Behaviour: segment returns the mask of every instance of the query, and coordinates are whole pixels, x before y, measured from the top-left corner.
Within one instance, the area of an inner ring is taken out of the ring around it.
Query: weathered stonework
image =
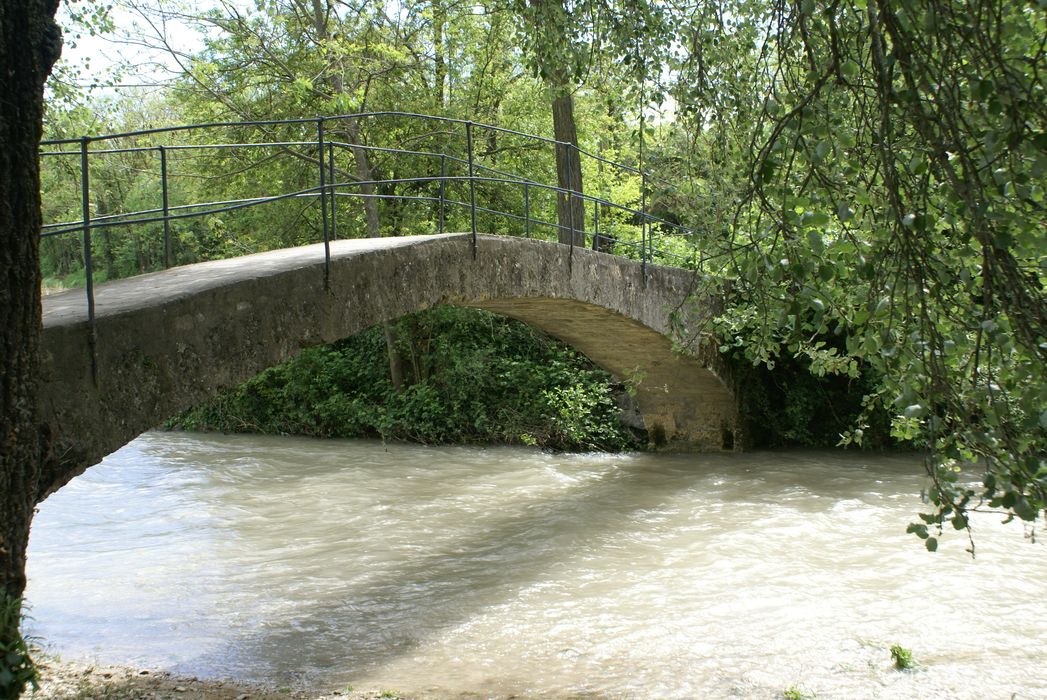
[[[40,406],[51,431],[54,450],[41,490],[41,498],[162,420],[295,355],[301,348],[344,338],[379,322],[439,304],[479,307],[520,319],[572,345],[613,374],[635,384],[635,397],[653,444],[668,449],[730,450],[736,442],[737,411],[733,393],[723,376],[714,347],[698,333],[704,320],[717,312],[717,304],[709,298],[692,307],[681,307],[696,289],[693,273],[648,265],[646,279],[639,264],[603,253],[517,238],[480,236],[475,261],[468,235],[447,235],[333,242],[329,281],[325,286],[323,247],[318,245],[199,264],[112,282],[96,288],[96,333],[94,374],[83,293],[71,290],[45,299]],[[672,339],[680,321],[698,340]]]

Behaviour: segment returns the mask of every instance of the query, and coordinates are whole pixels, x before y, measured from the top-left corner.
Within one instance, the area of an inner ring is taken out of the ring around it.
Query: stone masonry
[[[702,295],[694,272],[648,265],[645,278],[639,263],[584,249],[518,238],[479,236],[475,260],[469,235],[453,235],[333,241],[327,284],[322,244],[192,265],[111,282],[97,287],[94,369],[84,293],[75,289],[45,298],[40,399],[53,446],[40,493],[41,499],[110,453],[167,418],[295,355],[301,348],[344,338],[379,322],[439,304],[479,307],[516,318],[568,343],[635,388],[635,399],[652,443],[662,449],[721,450],[737,445],[737,406],[712,342],[702,332],[703,322],[718,312],[716,298]]]

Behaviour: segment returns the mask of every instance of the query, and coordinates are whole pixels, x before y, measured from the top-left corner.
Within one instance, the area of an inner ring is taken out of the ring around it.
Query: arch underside
[[[669,338],[632,319],[601,307],[568,300],[541,298],[490,300],[470,305],[506,315],[529,324],[575,348],[628,386],[632,392],[652,444],[660,449],[732,449],[734,442],[734,399],[722,379],[693,356],[676,350]]]
[[[697,353],[676,353],[668,336],[670,311],[693,291],[693,279],[681,271],[649,267],[645,277],[639,265],[604,254],[524,239],[481,236],[474,260],[469,236],[453,235],[334,242],[327,273],[321,245],[199,264],[112,282],[97,288],[94,353],[81,291],[66,292],[45,299],[40,398],[52,448],[40,490],[42,498],[105,456],[169,417],[295,355],[301,348],[344,338],[374,324],[442,303],[481,308],[522,320],[578,349],[606,370],[635,387],[635,398],[653,442],[669,449],[730,449],[737,423],[734,397],[702,345]],[[689,313],[698,317],[716,312],[710,303]]]

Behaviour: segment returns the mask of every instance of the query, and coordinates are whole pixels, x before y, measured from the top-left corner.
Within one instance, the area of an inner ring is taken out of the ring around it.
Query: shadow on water
[[[270,669],[253,668],[264,677],[294,676],[306,669],[329,669],[350,674],[366,672],[408,654],[423,641],[464,622],[484,608],[509,601],[552,568],[569,563],[575,552],[593,547],[593,541],[623,530],[632,513],[657,506],[663,499],[687,485],[675,479],[661,478],[649,471],[616,469],[596,482],[586,481],[544,502],[530,504],[520,513],[495,513],[474,524],[469,534],[430,551],[405,558],[346,588],[337,601],[296,601],[294,621],[278,621],[230,642],[229,648],[212,657],[192,662],[221,668],[232,658],[269,660]],[[401,516],[410,520],[410,511]]]
[[[474,516],[453,539],[440,538],[428,548],[425,533],[419,529],[415,546],[370,571],[345,571],[346,581],[329,598],[294,599],[291,616],[262,620],[256,629],[231,631],[229,641],[219,651],[208,651],[181,665],[188,670],[213,669],[217,675],[234,675],[252,680],[317,683],[327,674],[350,677],[368,673],[410,654],[422,644],[466,622],[487,608],[510,602],[553,570],[561,573],[574,559],[628,533],[635,520],[692,490],[718,501],[723,508],[756,506],[780,491],[783,499],[798,491],[819,500],[803,508],[829,508],[839,500],[864,498],[866,494],[853,477],[834,479],[834,473],[866,468],[834,453],[759,453],[746,455],[637,456],[601,457],[591,475],[540,499],[527,500]],[[435,469],[423,475],[445,493],[453,493],[466,480],[476,481],[476,475],[447,474]],[[902,472],[919,479],[912,456],[900,456],[896,463],[876,465],[894,480]],[[285,481],[311,478],[310,468],[293,474],[268,475]],[[242,483],[233,488],[250,488],[251,469],[245,466]],[[414,517],[409,506],[396,516],[407,523]],[[400,446],[418,458],[427,448]],[[208,505],[212,510],[234,505],[212,500]],[[182,453],[178,460],[192,465],[192,455]],[[382,476],[388,480],[392,467],[384,466]],[[869,473],[870,485],[876,483],[877,473]],[[496,460],[501,454],[496,447],[490,454]],[[239,533],[249,544],[252,534]],[[367,468],[356,475],[367,479]]]

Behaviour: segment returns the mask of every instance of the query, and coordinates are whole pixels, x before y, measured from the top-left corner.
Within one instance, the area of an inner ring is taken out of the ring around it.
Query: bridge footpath
[[[40,489],[42,498],[105,456],[169,417],[295,355],[301,348],[344,338],[381,321],[440,304],[469,305],[514,317],[570,344],[617,377],[635,383],[637,403],[652,444],[665,450],[730,450],[739,442],[736,402],[713,343],[700,334],[703,322],[719,311],[716,299],[694,299],[698,281],[693,272],[646,264],[563,244],[498,236],[477,236],[475,251],[470,234],[342,240],[331,242],[329,267],[321,244],[190,265],[95,286],[95,320],[92,332],[82,290],[70,290],[44,298],[40,404],[51,434],[52,451]],[[672,329],[682,327],[690,337],[679,337]]]

